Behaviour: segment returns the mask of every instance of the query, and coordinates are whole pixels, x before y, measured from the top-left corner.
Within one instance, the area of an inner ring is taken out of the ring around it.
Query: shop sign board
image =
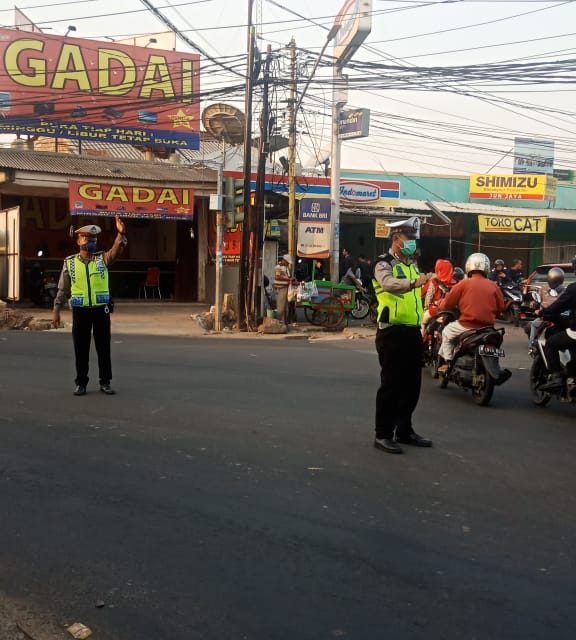
[[[551,176],[531,174],[519,175],[479,174],[470,175],[470,199],[526,200],[537,200],[541,201],[555,199],[557,180]]]
[[[331,202],[329,198],[323,198],[305,197],[299,202],[298,236],[297,253],[299,257],[319,259],[330,258],[331,236]]]
[[[92,141],[192,149],[199,149],[200,110],[199,105],[199,55],[131,46],[117,43],[65,37],[0,28],[0,133],[38,135]]]
[[[242,234],[243,224],[241,223],[231,229],[227,229],[224,231],[223,244],[223,263],[227,265],[236,265],[240,263],[240,259],[242,240]]]
[[[69,181],[69,203],[71,215],[96,216],[112,217],[117,215],[128,218],[158,219],[192,220],[194,208],[194,192],[191,188],[178,186],[143,186],[109,183]]]
[[[370,113],[370,109],[357,109],[355,110],[344,110],[340,112],[338,126],[338,137],[342,140],[348,140],[366,137],[369,135]]]
[[[534,174],[553,175],[554,169],[554,141],[550,140],[516,137],[514,140],[514,159],[513,174]]]
[[[334,24],[340,26],[335,36],[334,45],[334,57],[339,67],[344,66],[352,57],[370,33],[372,26],[372,0],[345,0],[344,4],[337,16]]]
[[[357,205],[377,207],[386,206],[397,206],[399,201],[400,191],[400,183],[396,181],[370,181],[342,179],[340,186],[340,200],[342,205]]]
[[[389,237],[390,232],[390,228],[388,226],[388,221],[383,219],[377,218],[375,221],[375,238],[381,239],[385,239]]]
[[[502,233],[525,234],[545,234],[547,229],[547,216],[523,216],[489,215],[483,214],[478,216],[479,233]]]

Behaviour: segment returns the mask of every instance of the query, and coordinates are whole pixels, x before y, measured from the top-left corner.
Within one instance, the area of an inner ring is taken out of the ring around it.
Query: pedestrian
[[[360,271],[360,277],[364,290],[369,293],[372,291],[372,280],[373,270],[372,266],[371,261],[366,255],[360,255],[358,261],[358,267]]]
[[[353,257],[350,252],[347,248],[342,248],[342,258],[339,264],[339,280],[342,281],[345,276],[349,271],[353,273],[357,269],[356,261]]]
[[[467,278],[455,285],[439,305],[439,309],[447,311],[459,309],[460,313],[459,319],[447,324],[442,333],[442,340],[439,353],[445,362],[437,369],[441,373],[447,373],[451,365],[458,336],[467,331],[494,325],[498,316],[505,310],[505,304],[502,292],[496,283],[488,278],[490,271],[490,260],[484,253],[474,253],[469,256],[465,265],[465,270]]]
[[[102,228],[96,225],[84,226],[75,231],[79,252],[66,258],[63,265],[53,309],[53,325],[59,327],[61,319],[61,309],[69,298],[72,311],[72,333],[75,357],[76,374],[74,396],[85,396],[88,382],[90,343],[93,335],[98,358],[100,392],[112,396],[115,392],[110,385],[112,378],[110,347],[111,338],[110,303],[108,268],[116,260],[126,243],[126,231],[124,222],[116,216],[117,236],[113,245],[107,252],[97,251],[97,240]]]
[[[389,224],[391,235],[391,247],[387,253],[378,257],[375,267],[373,284],[378,303],[378,327],[376,337],[376,344],[381,370],[381,383],[376,396],[375,436],[374,447],[389,453],[400,454],[404,451],[398,443],[423,447],[432,447],[432,441],[417,434],[412,427],[412,416],[420,396],[423,349],[420,327],[423,315],[421,288],[430,278],[432,274],[422,275],[412,257],[415,253],[420,221],[416,216],[409,219]]]
[[[278,319],[285,323],[287,320],[288,298],[288,293],[292,278],[291,268],[293,264],[293,259],[288,253],[282,256],[275,268],[274,281],[274,287],[276,299],[276,310]]]

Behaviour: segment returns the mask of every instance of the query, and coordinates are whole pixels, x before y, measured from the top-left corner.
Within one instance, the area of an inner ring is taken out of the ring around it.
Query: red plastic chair
[[[146,274],[146,279],[141,283],[139,291],[139,299],[141,296],[141,292],[144,291],[144,296],[147,300],[147,289],[151,288],[153,293],[152,297],[154,298],[154,290],[157,290],[159,299],[162,299],[161,291],[159,286],[160,280],[160,269],[157,267],[148,267]]]

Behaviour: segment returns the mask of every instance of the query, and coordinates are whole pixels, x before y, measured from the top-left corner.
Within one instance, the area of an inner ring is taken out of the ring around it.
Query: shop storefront
[[[216,172],[206,169],[199,170],[185,165],[139,161],[125,161],[0,148],[0,169],[5,172],[6,180],[0,186],[0,208],[19,208],[20,232],[20,300],[29,297],[29,276],[34,265],[39,265],[46,276],[58,278],[63,258],[76,251],[74,239],[70,235],[70,226],[78,227],[89,223],[98,224],[103,230],[99,244],[103,250],[112,243],[115,235],[113,204],[127,220],[129,243],[121,258],[111,269],[111,290],[116,298],[135,299],[144,293],[141,288],[149,268],[156,267],[160,270],[160,289],[164,300],[204,301],[206,297],[206,265],[209,261],[208,242],[209,217],[208,198],[216,189]],[[91,215],[83,215],[85,210],[73,211],[81,215],[71,215],[70,183],[92,185],[92,193],[98,195],[98,188],[104,188],[105,205],[95,197]],[[106,193],[106,185],[116,187],[116,191]],[[184,191],[187,201],[178,201]]]

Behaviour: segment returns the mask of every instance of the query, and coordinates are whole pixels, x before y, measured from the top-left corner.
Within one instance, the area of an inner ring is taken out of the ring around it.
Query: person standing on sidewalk
[[[279,261],[275,268],[274,281],[274,287],[276,299],[276,309],[278,319],[285,323],[287,322],[288,294],[289,287],[292,281],[291,267],[293,263],[292,257],[286,253]]]
[[[53,323],[56,328],[60,325],[61,318],[60,314],[62,306],[70,299],[73,320],[72,331],[75,357],[76,373],[74,396],[85,396],[88,382],[89,358],[91,339],[93,333],[98,359],[100,391],[107,395],[112,395],[116,392],[110,386],[112,376],[110,346],[111,339],[110,302],[108,268],[117,258],[127,242],[125,224],[120,218],[116,216],[116,227],[118,234],[111,249],[107,252],[97,251],[97,240],[102,228],[96,225],[83,226],[75,232],[79,249],[79,253],[67,257],[64,262],[58,285],[58,292],[54,302]]]
[[[376,336],[376,344],[381,370],[381,383],[376,396],[375,436],[374,447],[389,453],[400,454],[404,452],[398,443],[422,447],[432,447],[432,441],[417,434],[412,427],[412,415],[417,405],[420,393],[423,350],[420,328],[423,316],[421,288],[434,274],[421,275],[412,257],[416,251],[416,239],[419,234],[420,219],[414,217],[389,224],[392,244],[387,254],[379,256],[375,267],[373,284],[378,303],[378,328]]]

